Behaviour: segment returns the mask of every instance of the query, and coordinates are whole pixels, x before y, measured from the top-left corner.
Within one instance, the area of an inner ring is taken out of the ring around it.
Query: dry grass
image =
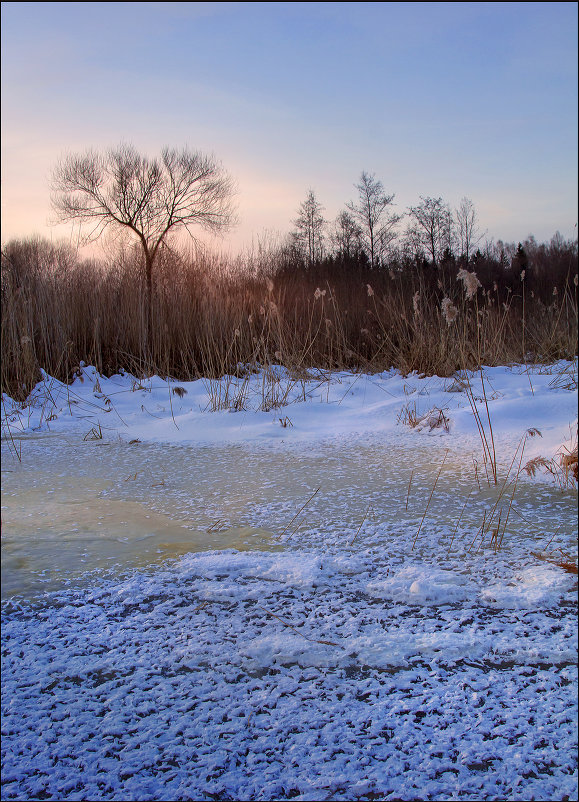
[[[445,453],[444,458],[438,472],[431,492],[423,515],[419,526],[413,541],[412,550],[414,550],[419,534],[421,530],[429,507],[441,473],[447,458],[449,449],[446,449]]]
[[[280,539],[286,534],[294,522],[305,508],[312,500],[317,494],[320,491],[321,487],[318,487],[307,500],[293,517],[283,530],[277,538]],[[301,520],[298,524],[290,534],[293,534],[298,529],[301,522]]]
[[[344,648],[342,645],[332,641],[321,639],[311,638],[307,636],[290,623],[284,620],[277,615],[261,605],[258,605],[264,612],[280,621],[283,625],[310,642]]]
[[[555,480],[562,491],[568,489],[575,487],[578,481],[578,453],[577,446],[571,449],[564,447],[559,452],[554,458],[548,459],[538,456],[528,461],[524,466],[523,470],[530,476],[535,476],[538,470],[542,470],[551,475]]]
[[[425,428],[432,432],[435,429],[442,429],[448,433],[450,429],[450,420],[445,413],[446,410],[438,407],[434,407],[424,414],[418,414],[416,406],[416,402],[411,402],[402,408],[398,416],[398,422],[420,431]]]
[[[297,381],[312,369],[377,371],[395,367],[405,374],[415,371],[429,375],[454,376],[458,370],[523,361],[521,350],[521,325],[525,332],[525,349],[539,362],[571,357],[576,353],[577,327],[576,289],[572,280],[546,303],[544,299],[526,297],[524,322],[520,305],[511,293],[478,290],[478,302],[466,298],[456,270],[444,278],[444,290],[429,273],[416,269],[395,272],[365,268],[290,270],[277,251],[266,252],[236,262],[205,251],[186,257],[165,251],[156,268],[153,303],[153,335],[146,341],[145,295],[138,255],[129,251],[117,253],[107,265],[78,261],[70,252],[42,243],[25,251],[20,263],[4,251],[2,266],[2,390],[21,400],[40,377],[40,367],[62,381],[70,381],[82,360],[107,376],[123,369],[140,378],[156,374],[185,382],[202,376],[209,380],[226,375],[240,378],[243,372],[283,364]],[[264,404],[272,409],[282,406],[274,373],[269,373],[271,388],[264,388]],[[449,296],[457,312],[451,326],[445,319],[440,302]],[[244,404],[238,387],[236,398],[216,398],[216,408]]]
[[[28,248],[22,265],[2,254],[2,391],[22,401],[40,378],[40,367],[57,379],[68,383],[78,373],[80,361],[94,365],[103,376],[126,370],[138,378],[133,390],[148,389],[147,377],[156,374],[184,382],[204,377],[211,410],[248,408],[249,376],[259,370],[262,380],[258,406],[263,410],[281,410],[298,387],[306,398],[305,382],[317,378],[322,389],[336,370],[373,372],[389,369],[454,378],[448,391],[466,392],[479,427],[487,482],[497,484],[498,500],[486,514],[473,542],[501,549],[521,471],[549,470],[564,489],[577,481],[577,448],[567,450],[552,461],[537,458],[522,465],[524,442],[520,443],[501,486],[497,472],[497,459],[482,365],[549,363],[559,359],[573,359],[577,353],[577,286],[571,273],[555,295],[546,283],[541,292],[526,291],[523,310],[522,297],[501,286],[474,287],[470,295],[455,269],[437,279],[424,270],[370,270],[366,268],[290,270],[278,251],[267,248],[236,263],[205,250],[184,258],[166,250],[156,268],[153,301],[153,337],[146,342],[145,295],[138,254],[120,251],[105,265],[78,261],[68,250],[46,244]],[[421,415],[412,401],[402,411],[400,421],[410,426],[449,429],[444,409],[432,409]],[[555,375],[551,386],[573,390],[577,388],[577,365]],[[482,398],[477,398],[467,371],[481,371]],[[414,549],[442,470],[441,466],[413,543]],[[296,531],[296,522],[316,491],[279,536]],[[102,440],[102,432],[92,429],[86,439]],[[279,416],[280,426],[290,427],[291,419]],[[170,394],[182,397],[183,388],[175,386]],[[10,445],[18,457],[20,445],[13,439]],[[411,475],[406,496],[406,510],[413,480]],[[475,477],[480,491],[479,470],[475,463]],[[462,516],[462,511],[451,540],[451,547]],[[357,537],[366,519],[367,511],[353,540]],[[282,381],[279,366],[286,368]]]
[[[578,574],[578,567],[572,556],[558,548],[558,550],[551,554],[533,553],[533,556],[561,568],[568,573]]]
[[[576,445],[575,448],[567,453],[563,453],[560,459],[561,465],[565,473],[567,480],[571,475],[576,482],[578,482],[578,449]]]

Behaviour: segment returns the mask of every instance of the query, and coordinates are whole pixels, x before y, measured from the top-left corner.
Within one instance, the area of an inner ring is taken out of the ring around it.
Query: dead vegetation
[[[577,485],[578,479],[578,453],[577,446],[571,449],[563,447],[556,456],[550,459],[538,456],[528,461],[524,466],[524,471],[530,476],[534,477],[537,472],[541,470],[553,477],[561,490],[569,489]]]
[[[2,391],[22,400],[40,378],[40,367],[61,381],[70,382],[82,360],[106,376],[125,370],[140,378],[156,374],[185,382],[202,376],[211,379],[272,366],[281,364],[298,380],[310,371],[363,370],[370,373],[395,367],[405,375],[413,371],[446,377],[457,376],[458,370],[518,362],[547,362],[575,356],[577,339],[577,288],[571,271],[557,289],[538,283],[534,297],[526,296],[524,314],[513,277],[502,267],[503,283],[477,279],[474,296],[465,293],[464,276],[476,276],[454,261],[436,271],[414,261],[387,269],[327,260],[308,269],[293,264],[282,250],[272,246],[233,260],[205,250],[182,256],[167,249],[159,255],[152,291],[153,336],[147,337],[147,300],[138,253],[127,249],[112,255],[108,262],[80,261],[72,249],[40,241],[9,243],[2,252]],[[464,390],[461,379],[455,379],[448,392]],[[558,378],[563,383],[576,383],[576,373]],[[455,310],[450,321],[446,312]]]
[[[435,407],[422,415],[417,412],[416,402],[411,402],[402,409],[398,416],[398,422],[420,431],[426,428],[430,431],[441,429],[446,432],[450,432],[450,418],[445,414],[445,410],[441,408]]]

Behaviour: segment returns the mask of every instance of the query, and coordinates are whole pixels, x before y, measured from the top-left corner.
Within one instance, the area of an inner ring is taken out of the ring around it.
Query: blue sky
[[[50,227],[50,171],[61,153],[108,147],[124,141],[153,156],[164,144],[214,153],[238,182],[240,225],[220,246],[237,250],[265,231],[287,232],[307,191],[312,187],[330,220],[355,196],[354,186],[362,170],[376,174],[401,211],[424,196],[441,196],[455,208],[464,195],[472,199],[489,237],[518,241],[530,233],[545,241],[557,230],[569,238],[577,232],[577,3],[11,3],[2,4],[2,240],[36,233],[57,238],[71,234],[66,226]]]

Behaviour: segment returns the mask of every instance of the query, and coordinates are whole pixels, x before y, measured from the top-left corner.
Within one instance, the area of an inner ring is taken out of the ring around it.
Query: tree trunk
[[[152,287],[152,279],[153,257],[147,248],[144,252],[145,258],[145,297],[146,311],[145,350],[145,359],[152,364],[153,350],[153,340]]]

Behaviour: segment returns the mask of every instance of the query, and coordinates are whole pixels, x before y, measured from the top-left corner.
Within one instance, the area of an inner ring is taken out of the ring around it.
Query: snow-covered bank
[[[103,378],[89,365],[69,387],[46,375],[25,404],[18,405],[4,395],[2,414],[3,436],[8,435],[7,423],[13,434],[47,431],[60,432],[75,428],[90,437],[94,429],[104,435],[166,443],[193,444],[243,443],[252,445],[305,444],[344,437],[386,434],[400,429],[406,419],[423,419],[411,430],[414,434],[445,435],[470,443],[480,438],[463,380],[413,375],[405,377],[394,371],[377,374],[327,373],[315,370],[296,378],[279,365],[257,373],[248,371],[237,377],[179,383],[154,376],[142,381],[126,374]],[[576,440],[577,402],[577,363],[563,361],[549,366],[519,366],[484,368],[484,387],[479,374],[469,374],[472,389],[483,423],[488,426],[484,397],[488,400],[493,432],[499,444],[511,449],[529,427],[539,429],[543,439],[527,446],[526,454],[533,456],[537,450],[550,459],[561,445]]]
[[[504,495],[505,512],[514,489],[508,529],[499,552],[476,533],[501,492],[485,479],[480,437],[464,387],[452,379],[341,374],[296,380],[282,373],[184,384],[119,376],[104,379],[87,367],[69,389],[47,377],[26,408],[4,399],[4,493],[18,501],[19,484],[28,486],[28,505],[43,498],[56,521],[59,498],[74,481],[79,489],[67,510],[134,504],[142,510],[139,526],[152,527],[154,515],[189,533],[216,539],[211,551],[176,554],[177,559],[155,567],[153,557],[139,568],[71,576],[68,586],[54,592],[5,600],[2,609],[2,733],[3,799],[207,799],[577,799],[577,576],[536,556],[548,543],[576,554],[576,492],[547,471],[524,472]],[[502,478],[528,429],[541,431],[526,440],[523,463],[539,455],[549,461],[573,441],[577,414],[576,373],[568,362],[545,368],[486,369],[485,387]],[[227,548],[226,536],[259,530],[261,541],[248,551]],[[471,380],[482,421],[490,431],[479,377]],[[98,540],[100,523],[86,518],[86,536]],[[122,524],[125,507],[108,528]]]

